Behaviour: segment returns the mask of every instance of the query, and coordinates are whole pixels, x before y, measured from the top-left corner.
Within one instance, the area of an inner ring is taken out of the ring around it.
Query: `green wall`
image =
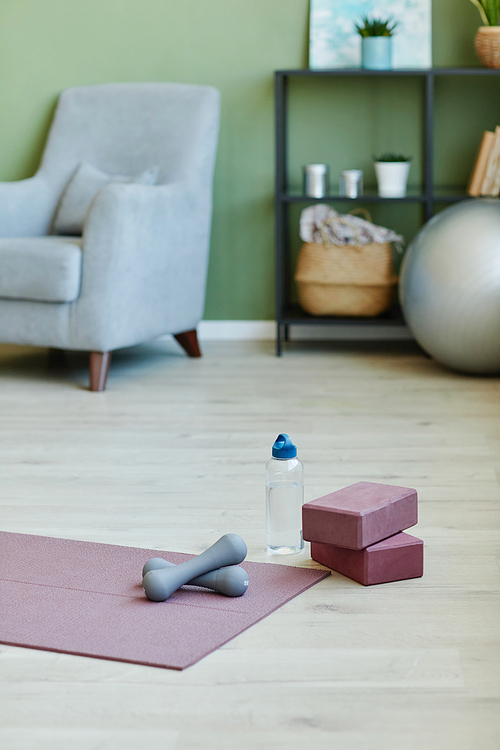
[[[0,0],[0,180],[17,180],[35,172],[58,94],[66,87],[113,81],[172,81],[215,85],[222,92],[222,122],[215,182],[214,220],[205,319],[271,319],[273,315],[273,159],[273,70],[307,66],[309,0]],[[299,181],[301,164],[314,159],[331,163],[333,175],[340,164],[337,153],[358,157],[361,142],[369,180],[371,147],[415,149],[414,181],[418,181],[418,91],[378,87],[338,90],[329,82],[314,81],[312,88],[297,87],[293,98],[292,177]],[[483,125],[494,126],[498,107],[493,90],[461,83],[442,94],[443,105],[438,113],[437,134],[442,134],[443,150],[438,157],[438,172],[446,181],[464,181]],[[474,65],[473,37],[480,18],[469,0],[433,0],[433,52],[435,65]],[[379,217],[411,232],[420,218],[393,215],[388,211]],[[350,138],[334,127],[336,119],[350,131]],[[473,100],[464,110],[464,93]]]

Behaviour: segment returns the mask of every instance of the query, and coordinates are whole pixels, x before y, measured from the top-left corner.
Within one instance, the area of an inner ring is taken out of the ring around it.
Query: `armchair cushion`
[[[81,240],[70,237],[49,237],[0,239],[0,298],[50,302],[72,302],[78,298],[80,290],[82,255]]]
[[[76,169],[63,192],[56,214],[53,227],[58,235],[82,235],[85,217],[94,197],[100,189],[111,182],[132,183],[153,185],[157,183],[159,172],[159,166],[153,166],[134,176],[118,175],[110,175],[86,162],[82,162]]]

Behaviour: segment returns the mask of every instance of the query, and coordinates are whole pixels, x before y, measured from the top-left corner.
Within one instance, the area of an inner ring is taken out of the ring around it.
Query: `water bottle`
[[[302,551],[304,545],[302,535],[302,507],[304,499],[303,465],[297,457],[297,449],[287,434],[279,434],[272,448],[272,457],[268,462],[266,468],[266,551],[271,554],[294,554]]]

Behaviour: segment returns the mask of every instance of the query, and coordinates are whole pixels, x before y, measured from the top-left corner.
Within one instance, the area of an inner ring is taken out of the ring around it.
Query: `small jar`
[[[352,169],[354,170],[344,170],[341,174],[340,179],[339,190],[340,196],[354,199],[360,197],[363,193],[363,170]]]
[[[310,164],[303,167],[303,174],[304,182],[303,191],[305,196],[316,198],[323,198],[329,193],[329,167],[325,164]]]

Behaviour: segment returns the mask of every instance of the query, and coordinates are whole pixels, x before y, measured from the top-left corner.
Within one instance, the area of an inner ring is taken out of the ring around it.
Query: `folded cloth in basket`
[[[300,236],[303,241],[308,243],[312,242],[321,244],[342,246],[347,245],[353,245],[357,246],[375,243],[402,242],[404,238],[390,229],[376,225],[366,220],[351,214],[340,214],[331,207],[325,204],[317,204],[304,209],[301,214],[300,225]]]

